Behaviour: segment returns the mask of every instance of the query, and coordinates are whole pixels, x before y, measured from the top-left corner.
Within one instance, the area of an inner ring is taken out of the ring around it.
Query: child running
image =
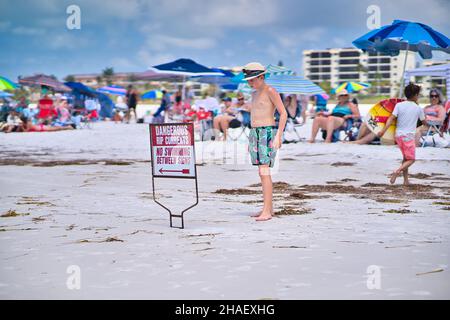
[[[381,138],[397,117],[396,131],[395,134],[395,140],[403,155],[403,160],[401,165],[397,170],[393,172],[390,179],[390,183],[394,184],[398,176],[403,172],[404,181],[404,185],[409,185],[408,172],[409,167],[415,162],[415,150],[416,146],[415,139],[415,135],[417,124],[419,118],[425,125],[425,116],[422,108],[418,105],[418,101],[421,87],[412,83],[406,86],[404,91],[407,101],[404,101],[397,104],[383,129],[376,135]]]
[[[282,144],[282,136],[287,120],[287,114],[280,96],[276,90],[265,83],[265,75],[266,71],[263,65],[257,62],[253,62],[246,65],[243,70],[245,76],[244,80],[247,80],[249,85],[254,89],[250,110],[251,118],[251,130],[249,136],[249,148],[252,164],[258,166],[262,187],[264,203],[262,211],[255,216],[257,221],[266,221],[271,219],[273,215],[272,193],[273,189],[270,168],[274,166],[276,151]],[[279,112],[280,116],[279,120],[278,131],[275,125],[275,109]]]

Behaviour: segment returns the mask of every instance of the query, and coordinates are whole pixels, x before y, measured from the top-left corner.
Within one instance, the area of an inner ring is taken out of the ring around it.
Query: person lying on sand
[[[273,192],[273,188],[270,169],[274,165],[276,152],[282,145],[282,134],[285,128],[287,117],[287,113],[279,94],[276,90],[265,83],[265,76],[266,70],[260,63],[254,62],[246,65],[243,70],[245,76],[244,80],[247,80],[249,85],[255,90],[252,94],[252,100],[250,109],[251,119],[251,130],[249,136],[249,148],[252,164],[258,166],[263,191],[264,205],[262,210],[256,217],[256,221],[262,221],[271,220],[273,213],[273,206],[272,202]],[[279,120],[278,131],[275,125],[275,109],[279,112],[280,116]]]
[[[50,132],[68,130],[73,130],[75,129],[74,125],[68,126],[55,126],[55,127],[42,124],[34,125],[26,118],[21,116],[23,132]]]

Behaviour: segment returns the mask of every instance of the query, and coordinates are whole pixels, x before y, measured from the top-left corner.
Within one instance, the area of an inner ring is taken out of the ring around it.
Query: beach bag
[[[232,119],[229,124],[229,127],[232,128],[240,128],[241,126],[241,121],[240,121],[237,119]]]
[[[286,122],[285,130],[283,134],[283,142],[288,143],[294,142],[298,142],[300,140],[298,136],[295,131],[295,128],[294,123],[292,119],[288,119],[287,124]]]
[[[450,142],[445,139],[446,138],[441,137],[439,133],[435,133],[435,134],[428,136],[425,137],[425,146],[430,146],[440,148],[445,148],[450,146]]]

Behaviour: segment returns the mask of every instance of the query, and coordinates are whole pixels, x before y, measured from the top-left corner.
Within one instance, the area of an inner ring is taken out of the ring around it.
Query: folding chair
[[[233,141],[237,141],[243,134],[248,138],[249,135],[247,130],[251,128],[251,121],[250,112],[242,109],[238,111],[240,112],[236,118],[241,122],[241,126],[238,128],[231,128],[231,131],[236,130],[239,132],[236,136],[233,134],[230,135],[230,127],[228,130],[228,137],[230,137]]]
[[[38,107],[39,111],[37,115],[37,119],[41,122],[51,122],[52,119],[57,116],[57,113],[55,108],[53,104],[53,99],[44,98],[39,100]]]
[[[444,123],[433,121],[428,121],[427,123],[429,127],[425,135],[422,135],[421,137],[422,141],[423,139],[421,147],[425,147],[426,143],[426,139],[428,136],[432,136],[436,133],[437,133],[442,137],[443,137],[443,133],[441,132],[441,128],[443,124]],[[437,146],[433,138],[433,146]]]

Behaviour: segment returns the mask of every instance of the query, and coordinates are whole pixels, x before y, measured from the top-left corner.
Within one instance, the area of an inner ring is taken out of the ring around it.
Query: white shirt
[[[423,121],[425,118],[425,116],[422,108],[415,103],[411,101],[402,101],[404,102],[397,103],[394,109],[392,114],[397,117],[396,132],[396,136],[401,136],[415,134],[417,126],[417,123],[419,119]]]

